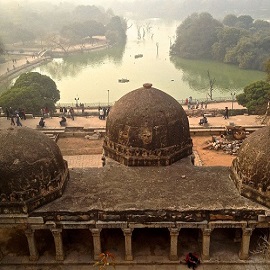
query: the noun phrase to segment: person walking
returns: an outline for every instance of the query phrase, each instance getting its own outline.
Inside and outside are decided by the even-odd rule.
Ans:
[[[225,107],[224,115],[224,119],[228,119],[229,117],[229,112],[228,107]]]
[[[14,126],[15,126],[14,115],[12,113],[10,116],[11,123],[10,124]]]
[[[10,112],[8,108],[6,107],[5,111],[7,119],[8,121],[10,118]]]
[[[16,115],[16,122],[17,126],[22,126],[21,122],[20,121],[20,117],[18,113]]]

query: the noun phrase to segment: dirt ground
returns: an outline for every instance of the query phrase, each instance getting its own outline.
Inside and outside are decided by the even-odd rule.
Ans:
[[[232,160],[237,156],[227,154],[220,150],[216,151],[216,150],[203,149],[209,143],[207,142],[211,142],[211,136],[194,136],[193,138],[192,136],[193,144],[193,150],[197,152],[201,160],[203,166],[226,166],[230,167],[232,163]]]
[[[103,141],[102,139],[98,140],[90,140],[83,137],[70,137],[66,138],[59,138],[57,142],[58,145],[61,150],[63,156],[82,155],[102,154],[102,149]]]
[[[103,140],[89,140],[82,137],[71,137],[69,138],[60,138],[57,142],[60,148],[62,153],[64,156],[77,155],[83,155],[102,154],[102,150]],[[208,150],[203,148],[207,145],[207,142],[211,141],[211,136],[192,136],[193,144],[193,150],[197,152],[199,156],[203,166],[230,166],[235,156],[226,154],[221,150],[218,151],[214,150]]]

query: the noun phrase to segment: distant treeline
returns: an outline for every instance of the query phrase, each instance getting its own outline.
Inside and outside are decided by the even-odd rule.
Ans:
[[[247,15],[235,16],[237,15],[229,15],[225,16],[222,22],[215,19],[208,13],[194,13],[183,21],[177,29],[175,42],[171,48],[171,54],[179,55],[180,57],[192,59],[213,59],[226,63],[238,65],[240,68],[247,69],[264,70],[264,64],[270,57],[270,23],[263,20],[254,20],[251,16]]]
[[[58,45],[64,46],[70,46],[74,44],[82,44],[89,41],[92,36],[105,35],[111,43],[122,42],[126,37],[126,22],[123,18],[114,15],[111,9],[106,10],[99,7],[87,5],[81,5],[77,6],[69,3],[61,3],[57,5],[48,2],[26,3],[19,2],[15,4],[12,0],[10,3],[0,3],[1,16],[0,17],[0,39],[2,43],[0,47],[0,52],[3,45],[12,44],[23,45],[34,44],[42,46],[50,45],[54,47]]]
[[[220,19],[229,14],[233,14],[237,15],[248,14],[254,18],[269,19],[270,9],[270,0],[169,0],[132,0],[128,1],[114,0],[93,0],[97,2],[101,5],[110,5],[117,14],[127,14],[132,15],[136,18],[159,18],[181,20],[185,18],[189,15],[195,12],[199,13],[206,12],[213,14],[213,16]]]

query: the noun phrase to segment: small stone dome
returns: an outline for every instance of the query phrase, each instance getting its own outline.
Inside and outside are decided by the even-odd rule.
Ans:
[[[231,178],[235,183],[242,195],[251,199],[266,206],[270,207],[270,127],[269,126],[260,129],[251,134],[243,143],[239,151],[237,158],[233,160],[231,168]]]
[[[119,162],[129,166],[140,166],[169,165],[182,158],[192,154],[192,141],[190,137],[188,118],[183,108],[174,98],[162,91],[152,87],[152,84],[146,83],[143,87],[130,92],[118,100],[112,108],[108,116],[106,124],[106,134],[104,142],[104,151],[105,155]]]
[[[59,148],[55,142],[41,132],[25,127],[13,127],[15,128],[4,129],[0,129],[0,213],[27,213],[40,206],[61,196],[65,183],[69,176],[67,165],[63,158]]]

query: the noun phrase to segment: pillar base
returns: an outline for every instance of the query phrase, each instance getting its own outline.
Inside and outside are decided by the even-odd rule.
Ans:
[[[202,260],[206,261],[204,260],[210,260],[210,255],[207,255],[201,254],[201,255]]]
[[[244,254],[240,252],[239,254],[239,258],[242,260],[248,260],[249,258],[249,254]]]
[[[177,255],[170,255],[169,258],[171,261],[178,261],[179,259]]]
[[[60,255],[57,255],[55,258],[56,261],[64,261],[65,257],[64,259],[64,256]]]
[[[98,255],[94,255],[94,260],[98,260],[99,261],[100,260],[100,256]]]
[[[39,257],[40,256],[35,255],[37,256],[29,256],[29,260],[32,261],[38,261]]]
[[[133,261],[133,256],[131,255],[126,255],[125,258],[126,261]]]

